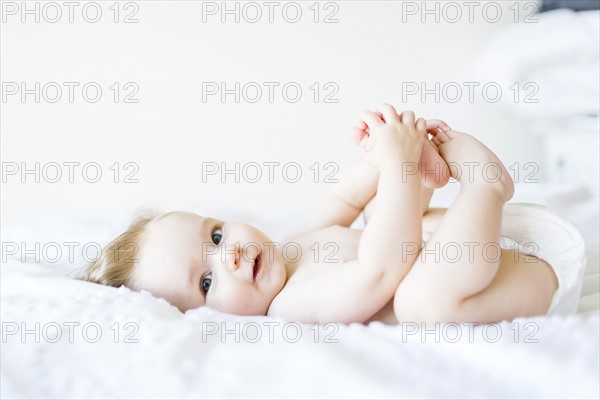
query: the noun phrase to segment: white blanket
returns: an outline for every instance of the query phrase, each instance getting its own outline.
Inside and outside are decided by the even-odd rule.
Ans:
[[[264,317],[235,317],[200,308],[183,314],[162,300],[124,288],[116,289],[67,279],[40,266],[9,263],[2,267],[2,321],[3,325],[2,378],[2,397],[59,398],[126,397],[417,397],[511,397],[598,398],[599,315],[519,319],[485,328],[465,325],[441,326],[437,333],[423,331],[419,326],[390,326],[374,323],[367,327],[358,324],[322,326],[319,332],[309,325],[285,325],[285,321]],[[18,324],[19,333],[5,333],[11,322]],[[49,343],[57,337],[56,325],[61,327],[61,338],[55,343]],[[39,323],[39,343],[35,342],[35,322]],[[103,331],[97,343],[91,343],[97,336],[96,326]],[[31,332],[22,338],[23,323]],[[73,327],[72,344],[69,340],[69,322]],[[259,331],[262,337],[254,343]]]
[[[155,298],[146,292],[140,293],[73,280],[64,275],[74,267],[66,258],[56,262],[23,262],[15,255],[2,264],[1,291],[2,350],[1,355],[1,398],[88,398],[111,397],[127,398],[282,397],[410,397],[599,398],[599,327],[597,265],[588,271],[583,294],[589,301],[579,315],[524,318],[487,327],[466,325],[440,325],[437,330],[427,331],[416,325],[387,326],[380,323],[324,326],[298,325],[267,317],[236,317],[201,308],[183,314],[163,300]],[[105,241],[122,228],[84,222],[70,226],[64,225],[42,228],[3,229],[3,240],[27,241],[32,249],[31,239],[47,237],[57,242],[90,240]]]

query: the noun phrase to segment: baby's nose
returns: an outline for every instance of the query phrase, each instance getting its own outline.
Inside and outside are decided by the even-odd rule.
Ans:
[[[240,248],[239,243],[235,243],[233,247],[229,247],[229,249],[227,249],[227,254],[226,261],[227,267],[231,269],[233,271],[237,270],[239,268],[240,260]]]

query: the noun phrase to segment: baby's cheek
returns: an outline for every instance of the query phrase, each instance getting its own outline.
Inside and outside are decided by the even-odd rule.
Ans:
[[[240,285],[236,288],[233,287],[229,290],[225,290],[219,293],[219,298],[215,299],[215,303],[212,307],[220,311],[231,314],[240,315],[265,315],[269,304],[263,304],[261,297],[253,288],[248,288]]]

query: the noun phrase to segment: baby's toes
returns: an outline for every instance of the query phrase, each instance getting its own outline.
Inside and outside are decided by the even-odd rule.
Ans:
[[[445,132],[441,130],[437,130],[439,131],[435,134],[434,138],[438,139],[439,144],[435,142],[437,146],[438,145],[451,141],[453,138],[448,134],[453,131],[451,131]]]
[[[424,135],[427,134],[427,123],[423,118],[419,118],[416,122],[416,129]]]

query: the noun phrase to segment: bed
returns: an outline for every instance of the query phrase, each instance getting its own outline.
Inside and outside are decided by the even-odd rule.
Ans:
[[[464,324],[446,324],[433,331],[415,324],[391,326],[380,323],[343,325],[339,324],[312,325],[291,323],[270,317],[238,317],[203,308],[182,313],[168,303],[145,292],[134,292],[125,287],[112,288],[72,279],[77,267],[93,254],[94,245],[87,245],[87,255],[82,251],[86,243],[103,244],[124,226],[124,221],[36,219],[19,226],[3,226],[3,242],[23,245],[17,253],[5,247],[1,283],[2,354],[1,359],[1,398],[281,398],[318,397],[425,398],[442,397],[599,398],[600,311],[598,305],[598,262],[593,259],[586,270],[578,311],[575,315],[525,318],[484,326]],[[73,253],[57,252],[58,247],[47,243],[72,243]],[[27,252],[22,249],[34,249],[37,241],[40,252]],[[281,225],[271,220],[273,230]]]

